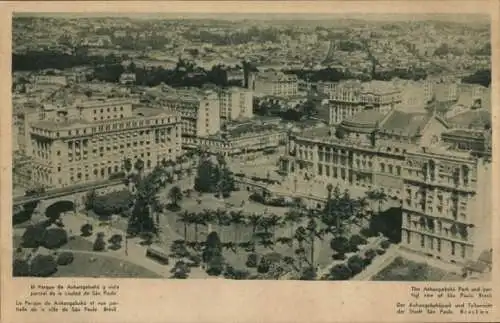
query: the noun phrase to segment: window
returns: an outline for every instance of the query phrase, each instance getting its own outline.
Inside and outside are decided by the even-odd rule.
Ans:
[[[455,255],[455,242],[451,242],[451,255]]]
[[[441,252],[441,239],[437,239],[437,251],[440,252]]]
[[[420,236],[421,236],[420,243],[421,248],[424,248],[425,246],[425,237],[422,233]]]

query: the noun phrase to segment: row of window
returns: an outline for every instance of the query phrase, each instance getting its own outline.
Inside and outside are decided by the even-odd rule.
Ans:
[[[433,250],[437,250],[437,252],[442,252],[442,243],[441,239],[436,238],[422,234],[420,234],[420,248],[428,248],[433,251]],[[460,249],[460,257],[465,258],[466,256],[466,244],[459,244],[454,242],[447,242],[450,243],[450,247],[449,251],[451,256],[455,256],[457,251],[457,244],[459,245]],[[406,232],[406,243],[411,245],[412,237],[411,232]],[[426,244],[427,241],[427,246]]]
[[[140,120],[124,122],[102,125],[90,128],[85,128],[80,131],[80,129],[75,129],[74,135],[87,134],[87,130],[91,131],[91,133],[114,130],[123,129],[133,127],[141,127],[147,125],[152,125],[167,124],[173,121],[169,118],[165,119],[145,120]],[[72,135],[74,131],[69,130],[68,135]],[[58,138],[61,134],[57,131],[56,135]]]
[[[97,114],[98,110],[99,109],[94,109],[93,112],[95,114]],[[119,109],[121,111],[125,110],[124,109],[123,106],[120,106]],[[113,107],[113,112],[116,112],[117,111],[117,107]],[[102,107],[100,110],[100,113],[103,113],[104,111],[104,110]],[[107,108],[106,111],[109,112],[111,111],[110,108]]]

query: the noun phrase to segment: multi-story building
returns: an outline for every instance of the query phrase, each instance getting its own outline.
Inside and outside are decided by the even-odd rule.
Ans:
[[[187,147],[197,145],[197,138],[206,136],[213,135],[220,131],[220,106],[219,95],[214,91],[208,90],[186,89],[170,89],[162,99],[162,103],[167,109],[174,110],[180,114],[182,122],[182,126],[181,130],[182,136],[182,144]]]
[[[247,89],[235,87],[231,87],[226,89],[221,89],[219,92],[220,114],[220,118],[226,120],[234,120],[248,118],[253,118],[253,95],[251,91]]]
[[[415,251],[450,262],[464,264],[469,261],[476,260],[483,251],[491,248],[491,182],[492,171],[491,164],[486,158],[476,158],[465,152],[459,152],[442,147],[421,147],[407,152],[403,175],[404,179],[404,199],[402,205],[402,246]]]
[[[424,113],[408,113],[397,110],[384,114],[372,109],[359,112],[353,117],[343,121],[335,128],[324,128],[314,129],[298,134],[291,135],[289,139],[288,156],[284,161],[283,170],[291,174],[290,181],[299,183],[299,189],[303,189],[323,195],[327,184],[333,181],[346,188],[370,189],[375,188],[382,188],[387,194],[396,198],[401,194],[403,183],[401,176],[405,151],[414,145],[432,142],[446,127],[445,122],[435,115]]]
[[[283,72],[269,71],[261,72],[249,73],[248,80],[248,88],[252,90],[256,96],[264,96],[269,95],[281,97],[287,97],[296,96],[298,93],[298,79],[296,75],[283,74]]]
[[[120,80],[119,78],[120,84],[126,85],[135,84],[136,80],[136,74],[134,73],[124,73],[120,75]]]
[[[267,152],[275,152],[279,147],[283,147],[287,138],[287,131],[284,127],[274,123],[265,123],[253,121],[230,125],[223,131],[215,135],[199,138],[199,146],[208,151],[226,156],[246,158],[263,154]]]
[[[370,107],[382,113],[386,113],[395,108],[401,101],[401,90],[394,86],[391,82],[375,81],[368,82],[352,81],[347,81],[338,83],[322,84],[318,86],[324,94],[328,95],[330,102],[330,117],[329,115],[330,124],[338,124],[343,120],[352,116],[368,107]]]
[[[67,77],[63,75],[35,75],[33,79],[33,83],[38,86],[45,85],[53,85],[66,86],[67,84]]]
[[[286,154],[282,159],[282,170],[288,173],[285,183],[290,190],[319,197],[326,197],[326,186],[330,183],[349,189],[353,195],[364,194],[365,190],[380,189],[390,197],[400,200],[402,208],[402,244],[407,248],[448,261],[462,264],[475,259],[491,245],[489,230],[491,223],[491,128],[484,127],[479,121],[484,121],[483,115],[478,115],[477,110],[471,110],[477,118],[468,117],[460,121],[452,118],[449,122],[432,113],[408,113],[396,110],[384,115],[374,110],[365,110],[342,122],[335,128],[318,128],[289,136]],[[462,130],[458,126],[467,127]]]
[[[160,109],[146,108],[133,109],[131,102],[124,100],[114,100],[102,101],[98,100],[79,103],[67,109],[59,108],[47,110],[40,109],[36,118],[28,124],[30,141],[27,151],[33,162],[33,175],[32,179],[35,183],[49,187],[61,187],[107,179],[111,175],[122,171],[124,158],[129,158],[134,162],[140,158],[144,163],[144,172],[150,171],[163,160],[175,160],[181,153],[181,120],[177,114]]]
[[[432,87],[433,95],[436,100],[442,102],[454,102],[458,100],[458,83],[439,83],[437,84],[433,84]]]

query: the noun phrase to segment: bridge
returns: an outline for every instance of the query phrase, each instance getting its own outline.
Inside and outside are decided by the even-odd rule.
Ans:
[[[85,193],[92,190],[98,190],[118,185],[123,183],[123,179],[115,179],[111,180],[108,180],[90,183],[82,184],[64,188],[60,188],[48,190],[43,193],[34,195],[24,196],[18,196],[13,198],[13,206],[20,206],[27,203],[43,201],[44,200],[50,200],[75,194],[80,193]]]

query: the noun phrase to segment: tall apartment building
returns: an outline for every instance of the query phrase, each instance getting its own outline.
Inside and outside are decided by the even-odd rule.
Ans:
[[[226,120],[234,120],[248,118],[253,118],[253,94],[250,90],[242,88],[234,87],[219,90],[220,118]]]
[[[347,81],[336,83],[322,83],[318,84],[318,90],[327,95],[330,101],[329,118],[330,124],[338,124],[343,120],[350,117],[363,110],[367,107],[371,107],[381,113],[386,113],[395,108],[401,101],[401,90],[394,86],[391,82],[375,81],[368,82],[352,81]]]
[[[252,90],[256,95],[261,96],[271,95],[281,97],[290,97],[298,95],[298,79],[296,75],[283,74],[283,72],[267,71],[263,72],[250,73],[248,77],[248,88]]]
[[[180,117],[174,113],[168,113],[161,109],[145,108],[133,109],[131,102],[124,100],[95,100],[78,103],[66,109],[60,108],[45,110],[41,108],[29,123],[29,146],[27,150],[34,166],[32,179],[35,183],[49,187],[62,187],[107,179],[110,175],[120,172],[125,158],[129,158],[134,162],[138,159],[144,160],[144,172],[150,171],[163,160],[173,160],[181,155],[181,140]]]
[[[162,99],[165,108],[176,111],[180,114],[182,123],[181,129],[183,146],[197,145],[197,138],[206,136],[213,135],[220,131],[220,104],[219,95],[217,92],[210,90],[186,89],[169,89]]]

